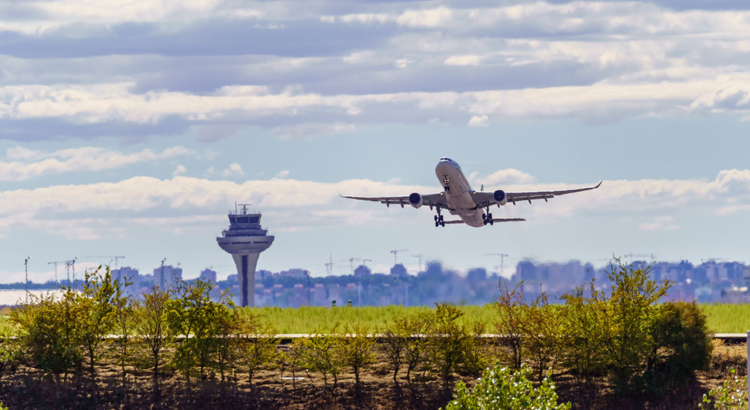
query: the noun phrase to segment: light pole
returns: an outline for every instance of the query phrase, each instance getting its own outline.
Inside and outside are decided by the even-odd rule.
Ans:
[[[28,284],[28,262],[30,258],[31,257],[27,257],[24,262],[25,268],[25,277],[26,297],[26,303],[28,304],[29,293]]]

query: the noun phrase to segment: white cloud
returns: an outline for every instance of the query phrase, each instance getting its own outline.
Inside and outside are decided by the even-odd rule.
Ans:
[[[0,181],[22,181],[43,175],[85,171],[99,171],[119,168],[138,163],[159,160],[187,155],[192,153],[185,148],[179,146],[168,148],[159,153],[147,149],[134,153],[122,153],[97,147],[88,147],[65,149],[52,152],[46,152],[31,150],[19,146],[8,149],[6,156],[12,161],[0,161]]]
[[[514,169],[510,168],[499,170],[485,177],[479,177],[477,173],[470,174],[468,179],[473,184],[483,184],[487,190],[488,188],[503,185],[516,185],[529,184],[534,182],[534,177],[527,173]]]
[[[674,222],[674,218],[670,216],[663,216],[659,217],[655,217],[652,222],[643,223],[639,227],[640,230],[650,231],[663,230],[673,230],[678,229],[681,227]]]
[[[480,57],[475,55],[465,55],[463,56],[452,56],[445,59],[444,63],[445,65],[460,66],[474,66],[479,65],[480,61]]]
[[[276,175],[277,178],[285,178],[289,176],[290,172],[287,170],[283,170],[279,172]]]
[[[236,163],[231,163],[233,164],[230,164],[229,168],[224,170],[222,173],[223,178],[224,177],[240,177],[245,175],[244,171],[240,165]]]
[[[277,127],[272,129],[270,133],[282,139],[303,139],[320,136],[338,134],[351,133],[355,131],[355,127],[351,124],[337,123],[328,124],[320,123],[305,123],[303,124]]]
[[[394,62],[394,66],[397,68],[402,69],[406,68],[406,67],[414,62],[413,60],[405,59],[401,58],[403,59],[399,59]]]
[[[488,116],[486,115],[476,115],[471,118],[467,124],[470,127],[480,127],[487,126],[488,124]]]
[[[56,186],[0,192],[0,235],[6,235],[15,228],[25,228],[43,231],[77,240],[96,239],[105,231],[123,235],[136,224],[175,224],[168,229],[193,229],[191,223],[210,224],[217,211],[234,202],[251,203],[264,210],[269,218],[279,215],[273,222],[280,228],[295,227],[300,229],[331,223],[340,223],[339,219],[355,224],[368,223],[402,223],[415,220],[413,212],[429,213],[429,209],[414,210],[406,204],[404,211],[397,206],[386,207],[376,204],[342,200],[338,193],[361,196],[397,196],[415,192],[433,192],[436,187],[362,180],[347,180],[334,183],[327,183],[289,179],[252,180],[241,183],[185,177],[164,180],[148,177],[136,177],[114,183]],[[514,212],[539,223],[575,215],[619,215],[625,217],[663,215],[677,209],[700,207],[720,217],[726,204],[745,207],[734,212],[750,210],[750,170],[725,170],[713,180],[663,180],[607,181],[597,190],[555,198],[546,203],[506,205],[507,212]],[[564,189],[581,185],[521,183],[502,187],[509,192]],[[670,217],[659,217],[639,226],[640,229],[676,229],[677,223]],[[528,182],[529,177],[517,171],[506,170],[491,174],[497,178],[506,175]],[[365,212],[367,217],[358,219]]]
[[[187,171],[186,167],[182,165],[178,165],[172,175],[175,176],[179,176],[184,175],[188,172]]]

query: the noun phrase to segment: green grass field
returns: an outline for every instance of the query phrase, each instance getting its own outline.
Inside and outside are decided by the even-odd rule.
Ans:
[[[273,324],[279,333],[313,333],[316,329],[322,332],[329,332],[337,322],[340,326],[340,331],[346,323],[363,322],[375,330],[382,328],[385,323],[399,317],[421,311],[429,311],[429,307],[415,307],[389,306],[387,307],[340,307],[331,309],[323,307],[281,308],[270,307],[251,309],[254,313],[259,313],[268,321]],[[750,304],[708,304],[702,306],[704,312],[707,316],[709,329],[716,333],[744,333],[750,330]],[[464,306],[460,308],[464,311],[463,323],[481,320],[488,324],[487,332],[493,332],[492,324],[498,315],[492,304],[484,306]]]
[[[252,313],[261,314],[265,320],[274,325],[278,333],[311,333],[317,330],[328,333],[338,323],[341,331],[345,324],[359,322],[367,324],[376,331],[395,318],[432,309],[427,307],[415,307],[390,306],[386,307],[340,307],[331,309],[323,307],[302,307],[298,309],[269,307],[249,309]],[[709,329],[715,333],[744,333],[750,330],[750,304],[705,304],[702,308],[707,317]],[[493,332],[492,323],[496,320],[497,314],[495,308],[491,305],[483,306],[463,306],[459,308],[464,312],[463,323],[467,323],[479,320],[488,323],[487,332]],[[9,325],[6,316],[0,316],[0,333],[4,332]]]

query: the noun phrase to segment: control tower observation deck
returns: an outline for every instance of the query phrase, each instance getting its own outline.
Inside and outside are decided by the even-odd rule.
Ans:
[[[267,235],[267,230],[262,229],[260,223],[261,213],[248,213],[248,205],[240,205],[240,209],[229,213],[230,228],[222,232],[222,236],[217,237],[218,245],[225,251],[231,254],[236,264],[239,278],[240,295],[240,306],[254,306],[254,277],[259,254],[271,246],[275,237]]]

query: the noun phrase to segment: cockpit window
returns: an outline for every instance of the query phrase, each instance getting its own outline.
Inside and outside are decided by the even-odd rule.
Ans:
[[[452,161],[451,159],[447,157],[444,157],[439,160],[443,161],[442,160],[453,162]]]

